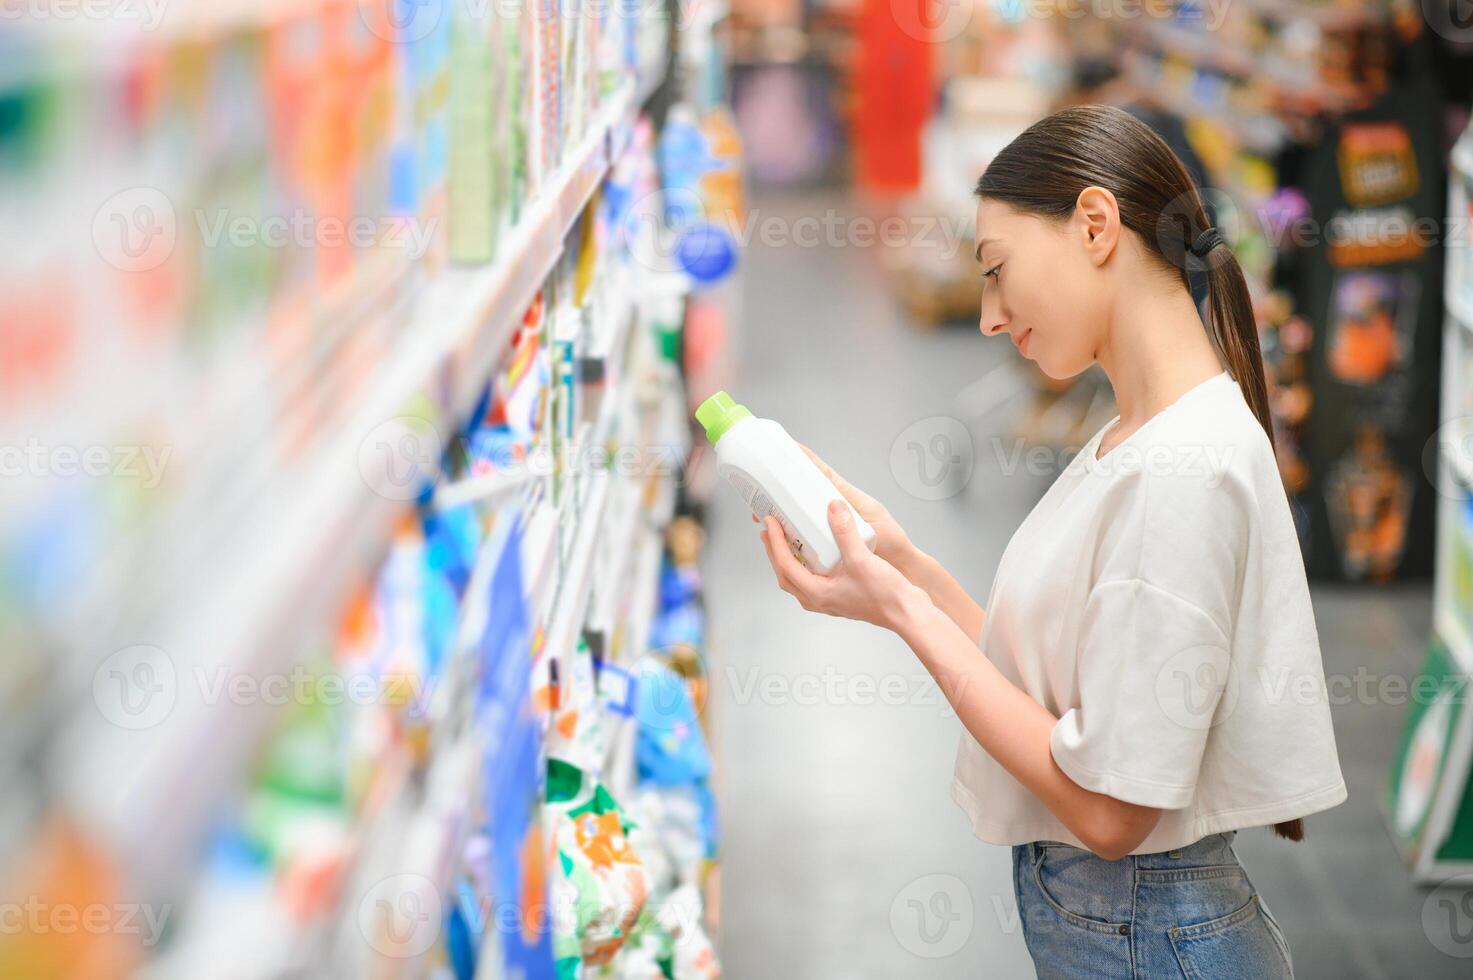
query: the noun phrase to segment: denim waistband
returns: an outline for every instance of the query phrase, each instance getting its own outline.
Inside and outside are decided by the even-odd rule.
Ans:
[[[1238,864],[1238,859],[1231,847],[1238,831],[1231,830],[1209,835],[1187,846],[1167,851],[1132,855],[1134,867],[1145,870],[1177,870],[1188,868]],[[1030,858],[1036,859],[1041,851],[1048,848],[1061,848],[1083,853],[1083,849],[1062,842],[1046,840],[1024,845]]]

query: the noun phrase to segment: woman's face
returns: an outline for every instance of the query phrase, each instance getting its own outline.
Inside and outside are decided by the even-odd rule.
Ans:
[[[983,199],[977,207],[976,236],[983,287],[979,328],[986,337],[1007,332],[1025,357],[1035,361],[1048,377],[1070,379],[1087,369],[1094,361],[1108,318],[1109,301],[1106,277],[1090,254],[1088,221],[1079,215],[1059,223],[1017,211],[1005,203]]]

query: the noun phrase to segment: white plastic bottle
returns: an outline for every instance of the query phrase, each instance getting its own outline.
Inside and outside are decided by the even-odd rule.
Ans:
[[[739,491],[759,520],[773,513],[784,528],[791,551],[811,572],[832,576],[842,557],[828,521],[827,508],[830,501],[845,498],[778,422],[753,416],[746,407],[736,404],[725,391],[718,391],[699,406],[695,413],[716,453],[718,473]],[[873,550],[876,536],[875,530],[846,502],[862,541]]]

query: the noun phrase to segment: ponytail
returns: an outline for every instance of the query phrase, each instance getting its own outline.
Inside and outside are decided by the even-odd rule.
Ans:
[[[1271,450],[1276,450],[1257,324],[1244,274],[1234,254],[1214,228],[1206,226],[1205,210],[1202,215],[1202,230],[1193,237],[1185,252],[1205,265],[1208,284],[1210,314],[1208,328],[1213,343],[1244,395],[1245,399],[1267,434]],[[1296,842],[1304,840],[1304,820],[1297,818],[1273,825],[1274,834]]]
[[[1122,225],[1136,233],[1149,251],[1179,276],[1183,287],[1190,291],[1189,269],[1205,269],[1209,292],[1208,334],[1274,449],[1275,442],[1257,326],[1246,281],[1237,259],[1209,221],[1202,197],[1187,169],[1164,141],[1140,120],[1118,108],[1094,105],[1068,108],[1034,123],[996,155],[976,185],[975,196],[1005,203],[1020,211],[1060,221],[1072,216],[1079,194],[1090,185],[1107,188],[1116,196]],[[1278,836],[1297,842],[1305,836],[1302,819],[1278,823],[1272,828]]]
[[[1239,385],[1247,403],[1267,435],[1271,449],[1276,447],[1257,323],[1245,277],[1234,254],[1214,228],[1206,227],[1203,213],[1203,224],[1187,249],[1187,266],[1204,265],[1208,283],[1208,332],[1213,345],[1227,365],[1228,372]]]

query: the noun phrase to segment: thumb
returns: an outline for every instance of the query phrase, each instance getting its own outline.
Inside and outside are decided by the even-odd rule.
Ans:
[[[829,503],[828,518],[842,557],[846,561],[868,553],[855,526],[850,506],[844,501],[835,499]]]

